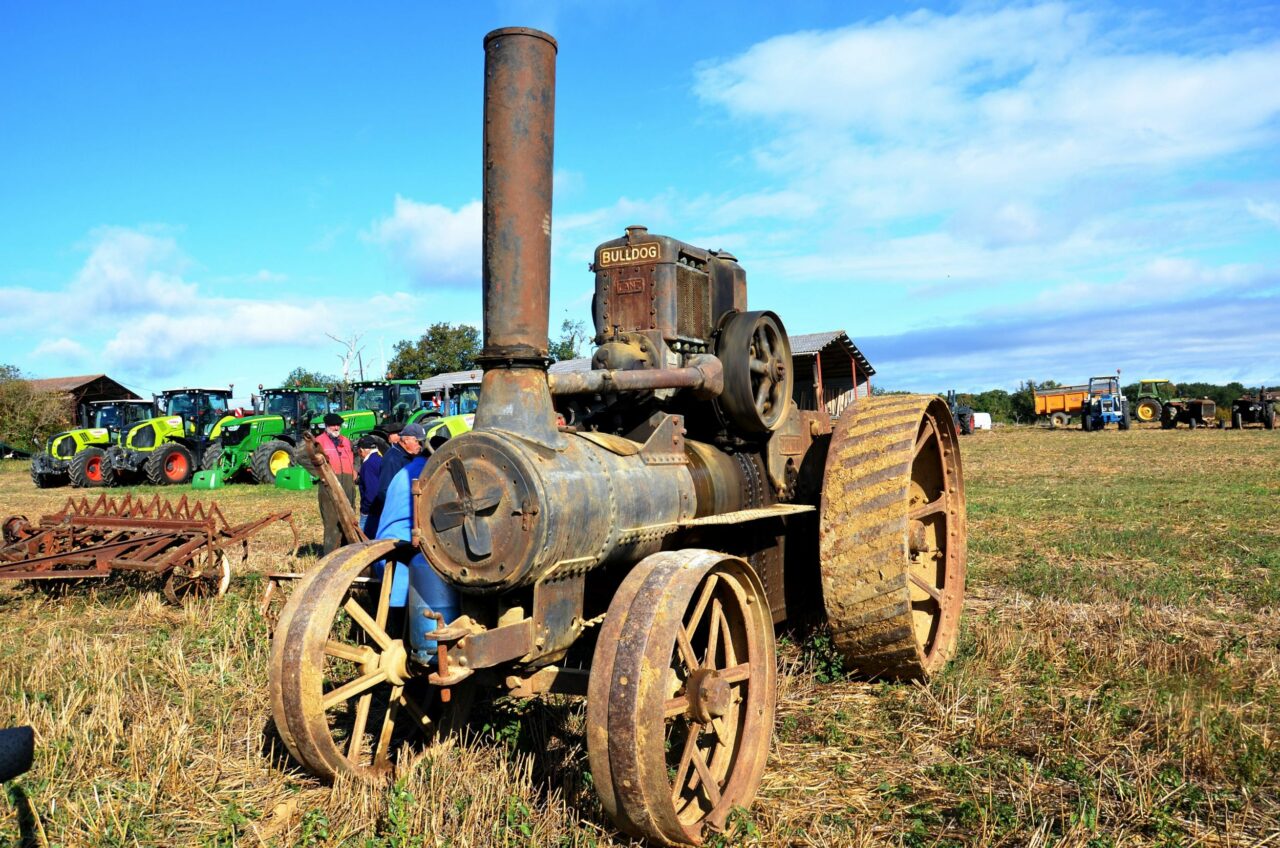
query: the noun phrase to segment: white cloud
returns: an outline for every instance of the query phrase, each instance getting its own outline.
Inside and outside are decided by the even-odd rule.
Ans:
[[[478,201],[473,201],[456,210],[440,205],[417,202],[397,195],[392,215],[375,222],[364,236],[367,240],[382,246],[394,260],[404,268],[418,285],[425,287],[469,286],[479,281],[481,270],[480,250],[482,204]]]
[[[89,360],[89,351],[85,346],[76,341],[66,337],[42,341],[32,352],[33,356],[43,359],[53,359],[65,364],[79,364]],[[48,369],[37,369],[42,373]]]
[[[1257,202],[1250,200],[1246,202],[1246,207],[1250,214],[1263,221],[1280,228],[1280,203],[1272,202]]]
[[[68,289],[71,296],[97,314],[107,316],[137,313],[157,309],[180,307],[194,295],[196,286],[182,279],[182,273],[189,263],[171,237],[118,227],[106,227],[94,231],[92,248],[86,261]]]
[[[979,6],[949,16],[925,11],[823,32],[803,32],[771,38],[735,57],[701,67],[694,89],[705,102],[723,107],[732,117],[772,129],[772,139],[754,150],[758,165],[844,225],[954,214],[967,234],[995,245],[1052,239],[1067,233],[1052,210],[1069,205],[1068,223],[1084,209],[1104,210],[1137,195],[1168,171],[1274,142],[1280,107],[1280,41],[1241,47],[1211,54],[1179,54],[1138,47],[1123,50],[1098,20],[1067,5],[1053,3],[993,10]]]

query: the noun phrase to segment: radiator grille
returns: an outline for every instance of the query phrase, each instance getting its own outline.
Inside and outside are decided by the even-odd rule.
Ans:
[[[709,339],[713,328],[709,327],[710,315],[710,291],[709,278],[707,274],[684,265],[677,265],[676,272],[677,302],[677,332],[680,336],[697,339]]]

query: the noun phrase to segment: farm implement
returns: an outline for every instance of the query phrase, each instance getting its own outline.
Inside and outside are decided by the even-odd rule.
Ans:
[[[241,524],[230,525],[216,504],[192,503],[184,496],[175,502],[155,496],[149,502],[131,497],[109,498],[104,493],[95,500],[69,498],[59,512],[42,516],[37,523],[20,516],[10,516],[2,524],[3,545],[0,549],[0,579],[32,581],[74,581],[107,577],[117,572],[136,572],[165,578],[163,590],[167,600],[177,604],[187,598],[220,595],[228,589],[231,573],[229,550],[238,545],[242,547],[242,561],[248,556],[248,539],[273,523],[286,522],[292,528],[295,550],[299,539],[290,512],[271,513]]]
[[[555,40],[536,30],[510,27],[485,38],[482,386],[473,428],[440,444],[410,487],[398,487],[404,513],[387,538],[349,544],[326,556],[295,585],[273,631],[268,691],[275,728],[298,764],[326,780],[388,775],[405,747],[466,723],[469,703],[483,692],[527,697],[550,692],[585,697],[589,768],[603,809],[623,832],[660,844],[703,844],[754,800],[769,758],[777,694],[776,623],[824,623],[847,668],[877,680],[923,680],[942,671],[957,647],[965,580],[966,504],[957,427],[943,398],[911,395],[860,398],[833,419],[823,404],[797,401],[791,343],[778,314],[747,309],[747,272],[735,257],[632,226],[593,253],[595,353],[591,371],[548,374]]]

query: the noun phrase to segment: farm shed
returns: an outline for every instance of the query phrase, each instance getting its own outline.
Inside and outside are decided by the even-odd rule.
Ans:
[[[856,398],[869,396],[871,392],[871,376],[877,372],[843,330],[816,333],[791,335],[790,339],[795,373],[794,398],[801,409],[816,409],[819,395],[829,412],[835,417]]]
[[[74,419],[78,419],[80,411],[87,404],[99,401],[122,400],[143,400],[141,397],[105,374],[93,374],[88,375],[35,379],[29,381],[34,389],[44,392],[56,392],[64,394],[67,398],[69,415]]]

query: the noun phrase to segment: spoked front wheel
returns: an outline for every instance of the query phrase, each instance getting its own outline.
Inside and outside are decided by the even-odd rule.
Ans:
[[[761,581],[743,560],[708,550],[683,550],[654,554],[633,567],[610,606],[596,649],[587,703],[588,749],[594,781],[606,811],[623,831],[667,844],[701,844],[707,829],[722,830],[733,807],[750,805],[760,782],[769,750],[775,704],[775,648],[772,621]]]
[[[410,661],[406,611],[389,606],[391,581],[376,579],[370,566],[380,560],[408,563],[417,551],[413,546],[390,540],[347,545],[324,559],[293,593],[282,611],[272,642],[270,682],[274,720],[283,741],[298,761],[316,776],[331,780],[340,773],[367,779],[388,773],[405,742],[430,740],[460,723],[469,704],[469,686],[455,686],[449,703],[442,703],[439,690],[426,682],[427,669]]]

